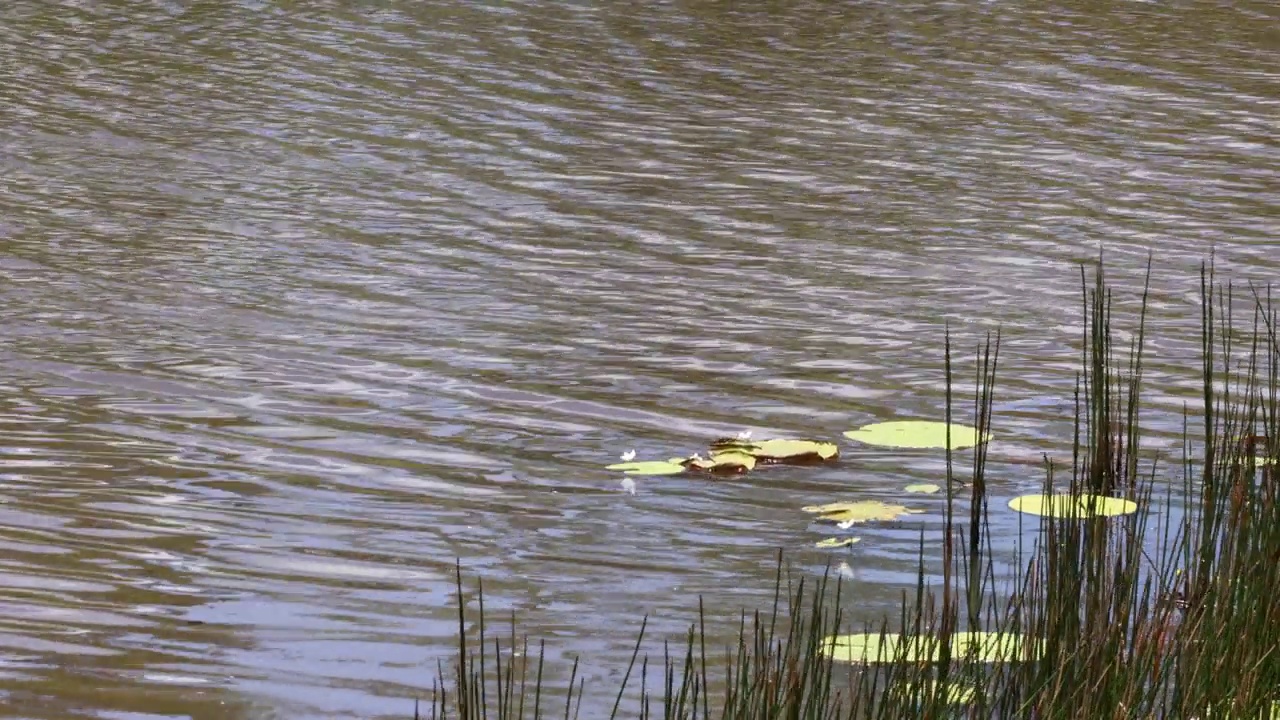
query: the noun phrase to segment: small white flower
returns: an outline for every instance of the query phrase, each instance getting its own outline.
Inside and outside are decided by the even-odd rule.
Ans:
[[[628,462],[632,460],[636,457],[636,450],[628,450],[620,455],[620,459],[625,462]]]
[[[752,434],[752,430],[744,430],[737,433],[737,438],[741,440],[749,440]]]
[[[624,478],[621,482],[622,489],[632,495],[636,495],[636,484],[634,480],[630,478]]]
[[[690,459],[695,461],[699,461],[703,459],[701,455],[700,454],[695,452],[691,457]]]

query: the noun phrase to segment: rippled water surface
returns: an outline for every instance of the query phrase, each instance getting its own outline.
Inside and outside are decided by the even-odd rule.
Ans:
[[[546,646],[556,678],[581,654],[589,697],[611,692],[643,614],[656,640],[678,637],[705,594],[712,632],[727,639],[739,609],[768,602],[777,547],[806,572],[846,559],[868,617],[886,609],[913,579],[919,528],[938,531],[940,499],[912,498],[926,513],[903,524],[868,528],[848,555],[821,554],[800,505],[847,498],[902,499],[902,485],[939,476],[936,454],[873,451],[845,442],[839,466],[759,472],[736,481],[642,477],[631,495],[604,466],[628,448],[653,459],[692,452],[722,433],[827,437],[872,421],[941,416],[943,327],[950,325],[967,389],[975,346],[990,330],[1003,330],[992,478],[993,507],[1040,482],[1040,454],[1066,452],[1079,337],[1079,264],[1105,250],[1117,289],[1116,314],[1131,317],[1149,253],[1153,253],[1148,422],[1155,442],[1177,438],[1181,404],[1196,398],[1199,264],[1215,251],[1219,272],[1239,282],[1280,279],[1280,13],[1272,3],[853,3],[183,2],[9,0],[0,12],[0,702],[12,717],[201,718],[408,717],[452,639],[453,563]]]

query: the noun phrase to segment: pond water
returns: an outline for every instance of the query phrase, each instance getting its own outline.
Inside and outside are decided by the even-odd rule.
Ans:
[[[1040,455],[1067,453],[1080,332],[1080,265],[1106,252],[1118,324],[1130,328],[1149,253],[1153,263],[1146,421],[1154,443],[1177,441],[1181,406],[1198,398],[1199,265],[1213,253],[1222,277],[1258,283],[1280,279],[1280,20],[1272,2],[1080,5],[1043,3],[460,2],[101,2],[9,0],[0,15],[0,608],[0,701],[15,717],[204,718],[408,717],[454,639],[453,564],[460,559],[469,589],[482,577],[490,610],[517,614],[522,630],[544,639],[555,678],[580,654],[589,699],[610,695],[646,612],[654,642],[680,637],[704,595],[713,636],[729,639],[741,609],[768,605],[778,548],[803,573],[847,561],[860,612],[877,617],[913,583],[920,530],[940,533],[939,497],[903,495],[905,484],[936,481],[944,465],[937,453],[872,450],[844,440],[838,466],[769,470],[738,479],[638,478],[633,495],[604,466],[632,448],[644,459],[689,454],[722,434],[828,438],[873,421],[941,418],[943,328],[956,345],[962,420],[971,417],[974,349],[990,331],[1003,332],[990,478],[993,507],[1040,484]],[[900,501],[927,512],[898,524],[867,526],[853,549],[825,553],[800,506],[843,499]],[[996,531],[1016,535],[1017,517],[993,510]]]

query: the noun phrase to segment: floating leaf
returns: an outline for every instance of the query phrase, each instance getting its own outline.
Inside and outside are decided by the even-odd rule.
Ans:
[[[859,542],[862,538],[854,537],[846,537],[844,538],[832,537],[816,542],[815,547],[821,549],[831,549],[850,546]]]
[[[682,473],[686,470],[680,458],[666,461],[644,461],[619,463],[606,466],[606,469],[623,471],[626,475],[672,475]]]
[[[913,637],[896,634],[859,634],[827,637],[823,644],[824,653],[836,661],[863,664],[894,662],[899,659],[909,663],[938,662],[941,654],[941,641],[933,636]],[[951,657],[955,659],[967,657],[983,662],[996,662],[1038,658],[1043,650],[1042,643],[1028,639],[1021,635],[1010,633],[958,632],[951,634]]]
[[[909,493],[928,494],[933,494],[938,492],[941,490],[941,486],[931,483],[920,483],[908,485],[904,489],[904,491]]]
[[[1013,498],[1007,505],[1015,511],[1042,516],[1087,518],[1126,515],[1137,511],[1138,507],[1136,502],[1120,498],[1082,494],[1078,495],[1064,494],[1044,495],[1040,493]]]
[[[877,423],[843,433],[846,437],[866,444],[890,447],[918,449],[947,447],[947,424],[943,422],[921,421],[893,421]],[[979,444],[978,432],[976,428],[952,423],[950,427],[951,441],[951,449],[960,449],[974,446]],[[981,438],[981,442],[987,442],[992,438],[989,432]]]
[[[688,468],[716,474],[742,474],[754,468],[756,464],[756,458],[749,454],[735,451],[713,453],[711,457],[704,459],[697,456],[688,460],[684,461],[684,466]]]
[[[893,505],[873,500],[831,503],[823,505],[803,507],[801,511],[820,514],[817,520],[838,523],[845,527],[854,524],[872,521],[891,521],[908,514],[922,513],[922,510],[915,510],[899,505]]]
[[[759,461],[766,464],[775,463],[804,464],[826,462],[838,458],[839,452],[838,447],[835,443],[800,439],[772,439],[753,442],[740,438],[721,438],[712,442],[710,448],[713,453],[726,452],[739,452],[751,455]]]

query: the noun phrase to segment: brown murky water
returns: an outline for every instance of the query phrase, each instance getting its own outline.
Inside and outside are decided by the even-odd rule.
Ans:
[[[901,499],[903,484],[938,477],[938,456],[845,448],[840,466],[761,473],[742,480],[640,479],[633,496],[603,467],[629,448],[648,458],[692,452],[725,432],[830,437],[870,421],[940,416],[942,328],[949,323],[970,378],[973,346],[996,326],[1005,333],[991,484],[998,500],[1036,487],[1038,455],[1065,448],[1079,332],[1079,263],[1105,250],[1121,289],[1117,313],[1131,313],[1148,252],[1154,253],[1150,413],[1155,436],[1177,437],[1176,410],[1196,393],[1197,266],[1215,249],[1220,272],[1240,282],[1280,279],[1280,13],[1272,2],[1064,5],[1045,3],[478,3],[108,2],[10,0],[0,10],[0,699],[8,717],[214,718],[406,717],[452,639],[451,566],[484,579],[491,609],[517,612],[528,632],[545,639],[557,673],[570,656],[583,655],[589,695],[610,692],[642,614],[650,613],[655,641],[680,634],[705,593],[714,633],[729,633],[739,607],[765,603],[779,546],[803,570],[847,560],[861,605],[875,615],[912,582],[919,523],[868,529],[851,553],[820,554],[799,505],[851,497]],[[937,530],[939,499],[919,497],[925,529]]]

